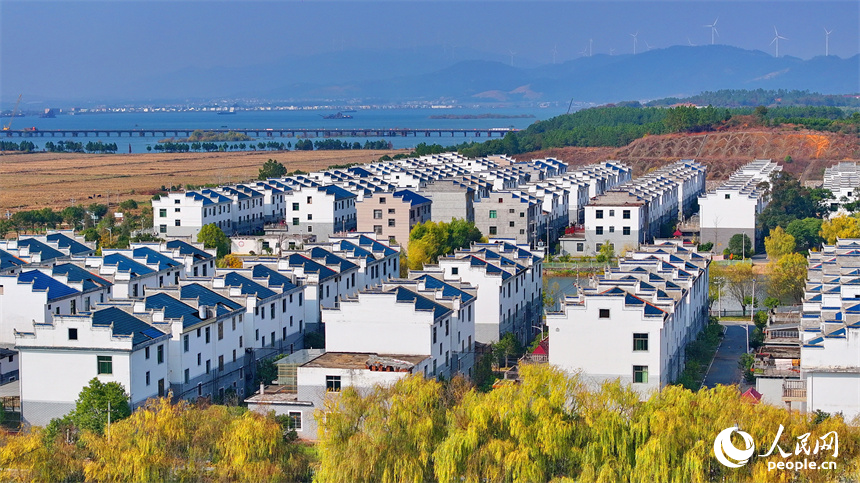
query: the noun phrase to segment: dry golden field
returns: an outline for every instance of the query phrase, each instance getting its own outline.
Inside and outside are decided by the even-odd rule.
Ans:
[[[0,212],[33,209],[46,207],[61,208],[77,203],[86,205],[94,202],[114,204],[126,199],[147,200],[162,186],[175,186],[234,183],[252,180],[257,176],[259,168],[270,158],[285,164],[288,170],[315,171],[337,164],[373,162],[385,154],[394,154],[402,151],[357,151],[318,151],[126,154],[103,155],[58,153],[13,154],[0,156]]]

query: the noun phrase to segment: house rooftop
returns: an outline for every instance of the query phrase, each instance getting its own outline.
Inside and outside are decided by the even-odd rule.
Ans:
[[[389,362],[401,366],[405,369],[411,369],[431,356],[427,355],[411,355],[389,354],[365,353],[327,352],[322,355],[304,364],[302,367],[321,368],[354,369],[368,369],[373,362]]]

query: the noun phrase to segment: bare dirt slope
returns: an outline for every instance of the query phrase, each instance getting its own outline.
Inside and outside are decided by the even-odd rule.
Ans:
[[[743,131],[729,131],[700,134],[682,134],[651,136],[639,139],[620,149],[608,148],[557,148],[519,155],[517,159],[529,159],[543,157],[553,157],[578,166],[613,158],[633,166],[636,177],[654,168],[682,159],[695,159],[709,167],[708,180],[724,180],[739,167],[754,159],[771,159],[782,162],[786,156],[791,156],[792,162],[784,165],[785,170],[806,180],[821,180],[824,168],[842,160],[860,160],[860,140],[855,136],[810,131],[747,130]]]
[[[373,162],[384,154],[393,154],[400,151],[373,151],[358,150],[354,151],[231,152],[223,153],[180,153],[95,155],[87,154],[51,153],[0,155],[0,214],[8,209],[32,209],[45,207],[60,208],[76,203],[88,204],[94,202],[105,203],[110,195],[112,204],[130,198],[140,201],[148,199],[162,186],[174,186],[233,183],[251,180],[257,176],[259,168],[269,159],[274,159],[284,164],[290,172],[299,169],[306,171],[318,170],[337,164]]]

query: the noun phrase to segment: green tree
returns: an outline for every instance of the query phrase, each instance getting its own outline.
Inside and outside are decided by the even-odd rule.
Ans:
[[[283,178],[287,172],[287,168],[281,163],[272,159],[267,160],[259,171],[258,179],[265,180],[272,178]]]
[[[97,378],[93,378],[86,387],[82,389],[76,402],[76,406],[70,417],[71,421],[81,430],[89,431],[99,434],[103,433],[109,420],[113,423],[128,417],[132,412],[128,401],[129,397],[122,385],[116,382],[103,383]]]
[[[421,269],[424,264],[436,263],[439,256],[449,254],[460,248],[466,248],[475,242],[481,241],[483,238],[479,230],[475,227],[474,223],[459,219],[454,219],[451,223],[429,221],[415,225],[410,233],[407,255],[410,269]]]
[[[197,242],[203,243],[205,248],[217,248],[217,257],[221,258],[227,255],[230,251],[230,240],[224,233],[224,232],[213,223],[203,226],[197,237]]]
[[[785,229],[786,233],[790,234],[795,238],[796,246],[796,250],[803,252],[807,252],[812,249],[817,249],[821,243],[822,240],[819,234],[821,230],[822,220],[818,218],[805,218],[791,221]]]
[[[759,187],[770,200],[769,204],[759,215],[757,222],[766,234],[779,225],[785,229],[792,220],[808,218],[820,218],[827,210],[826,206],[829,192],[825,190],[811,190],[801,185],[798,179],[788,172],[780,171],[771,175],[770,181],[760,183]]]
[[[727,250],[731,254],[736,258],[749,257],[753,255],[750,237],[745,234],[735,234],[730,238]]]
[[[841,215],[830,218],[829,220],[822,222],[819,234],[826,244],[835,244],[838,238],[860,238],[860,220],[852,216],[844,215]]]
[[[768,269],[768,276],[769,278],[768,289],[770,295],[778,299],[789,299],[796,303],[801,302],[804,294],[807,272],[807,260],[802,254],[794,253],[790,253],[769,264]]]
[[[609,263],[615,258],[614,245],[607,240],[601,245],[597,255],[595,259],[599,263]]]
[[[127,199],[129,200],[125,200],[119,204],[119,208],[124,212],[125,212],[138,209],[138,204],[135,200],[131,199]]]

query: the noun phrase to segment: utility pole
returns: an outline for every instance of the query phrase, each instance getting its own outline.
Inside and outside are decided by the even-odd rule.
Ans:
[[[755,276],[753,276],[752,293],[750,303],[750,313],[751,311],[750,319],[751,324],[754,319],[755,297],[755,285],[756,281]],[[750,350],[749,335],[749,325],[745,323],[746,341],[746,351],[748,354]]]

